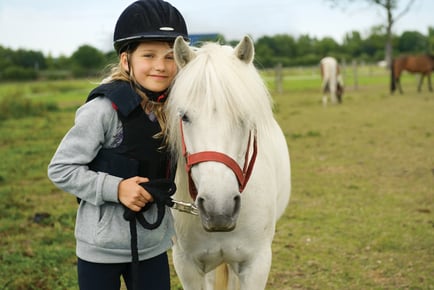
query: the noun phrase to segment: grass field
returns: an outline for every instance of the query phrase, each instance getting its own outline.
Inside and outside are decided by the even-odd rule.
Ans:
[[[315,68],[286,70],[282,94],[273,93],[276,117],[284,130],[291,154],[293,190],[290,203],[284,216],[279,221],[273,247],[273,263],[267,288],[271,290],[302,289],[434,289],[434,93],[427,92],[425,86],[421,94],[416,92],[417,79],[410,75],[405,75],[403,81],[404,95],[390,95],[388,91],[388,73],[368,66],[358,72],[357,91],[350,68],[346,70],[346,91],[343,105],[322,107],[319,86],[319,77]],[[75,110],[95,84],[88,80],[73,81],[0,84],[0,102],[8,96],[29,100],[34,103],[55,103],[51,110],[38,114],[0,120],[0,289],[76,289],[75,241],[73,235],[76,204],[74,197],[55,188],[46,177],[46,168],[60,140],[73,121]],[[274,92],[273,72],[264,72],[264,78]],[[172,289],[182,289],[173,272]]]

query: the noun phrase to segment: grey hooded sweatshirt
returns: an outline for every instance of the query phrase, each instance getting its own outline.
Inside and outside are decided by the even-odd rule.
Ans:
[[[131,252],[129,224],[123,217],[124,207],[118,200],[117,194],[118,186],[122,178],[116,177],[103,172],[96,172],[89,169],[87,165],[93,160],[101,148],[110,148],[117,147],[122,141],[122,124],[110,100],[103,97],[98,97],[86,103],[77,110],[74,125],[63,138],[48,167],[48,177],[59,188],[76,196],[81,199],[77,213],[75,231],[77,256],[81,259],[91,262],[100,263],[120,263],[131,262]],[[174,234],[173,218],[170,209],[166,208],[166,213],[160,226],[153,230],[148,230],[139,225],[137,227],[139,260],[149,259],[166,251],[171,247]],[[150,209],[144,212],[145,219],[151,222],[156,219],[157,209],[154,204]]]

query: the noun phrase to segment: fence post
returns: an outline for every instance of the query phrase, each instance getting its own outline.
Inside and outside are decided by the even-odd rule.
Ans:
[[[283,85],[282,64],[280,63],[278,63],[275,68],[275,88],[278,94],[282,94],[283,92]]]
[[[352,62],[353,70],[354,87],[354,90],[358,90],[358,71],[357,62],[354,58]]]

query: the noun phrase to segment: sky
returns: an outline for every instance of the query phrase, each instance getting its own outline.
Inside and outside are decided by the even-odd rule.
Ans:
[[[345,34],[357,30],[364,36],[369,35],[372,27],[387,23],[384,9],[361,0],[346,6],[331,7],[330,1],[322,0],[167,0],[183,14],[190,34],[211,33],[220,33],[228,40],[237,40],[248,34],[255,40],[266,35],[286,34],[296,37],[307,35],[318,38],[331,37],[341,44]],[[104,52],[112,50],[112,39],[114,27],[120,14],[134,0],[0,0],[0,45],[8,48],[40,51],[45,55],[56,57],[63,55],[68,57],[82,45],[90,45]],[[405,31],[418,31],[427,36],[428,27],[434,27],[434,0],[415,0],[411,10],[394,24],[394,33],[400,34]],[[402,10],[409,0],[398,0],[401,4],[396,13]]]

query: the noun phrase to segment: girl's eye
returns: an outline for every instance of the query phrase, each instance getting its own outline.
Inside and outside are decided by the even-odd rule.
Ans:
[[[166,59],[173,60],[174,60],[174,56],[172,55],[168,55],[167,54]]]
[[[153,55],[151,54],[144,54],[143,57],[148,58],[153,58]]]

